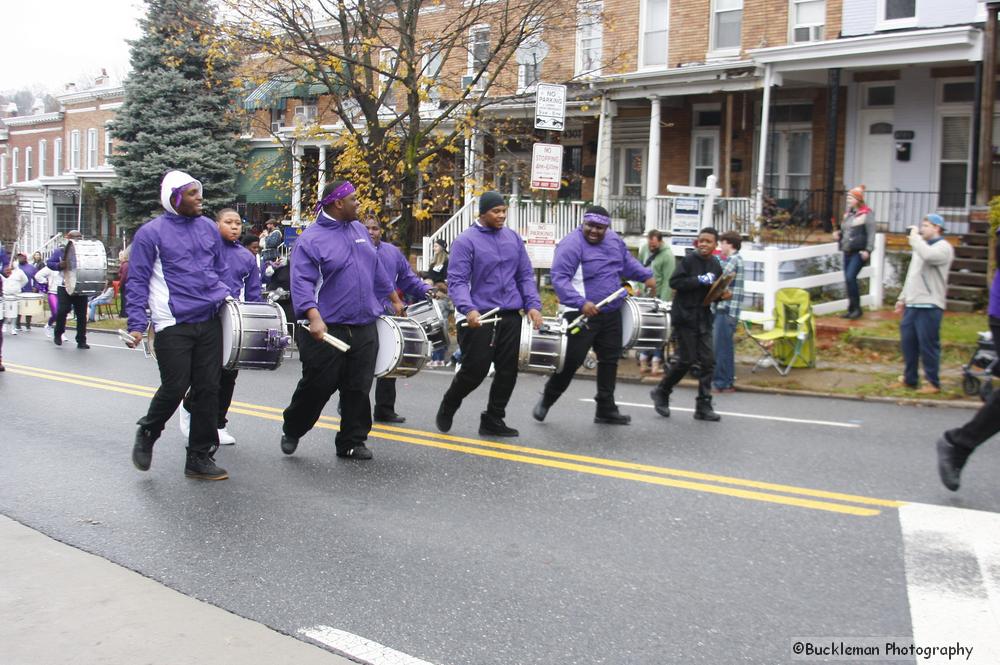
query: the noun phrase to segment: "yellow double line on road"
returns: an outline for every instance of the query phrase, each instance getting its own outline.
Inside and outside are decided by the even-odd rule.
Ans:
[[[593,475],[816,510],[860,516],[880,515],[880,508],[898,508],[903,502],[759,481],[549,450],[450,435],[408,428],[376,424],[372,431],[372,437],[485,457]],[[147,398],[152,397],[156,389],[152,387],[58,371],[8,363],[8,371],[20,375]],[[283,409],[243,402],[233,401],[230,412],[281,422]],[[336,430],[339,419],[323,416],[315,427]]]

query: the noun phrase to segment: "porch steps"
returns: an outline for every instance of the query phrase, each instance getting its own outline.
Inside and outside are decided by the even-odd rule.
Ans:
[[[970,312],[981,308],[985,305],[988,296],[987,281],[989,230],[988,209],[974,209],[969,212],[968,232],[960,238],[955,253],[956,257],[952,264],[948,279],[947,301],[946,306],[949,311],[959,311]]]

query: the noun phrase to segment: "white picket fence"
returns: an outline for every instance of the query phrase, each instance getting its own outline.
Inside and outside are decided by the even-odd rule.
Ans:
[[[747,276],[759,272],[763,275],[761,280],[744,279],[744,297],[749,298],[754,294],[761,294],[763,301],[762,310],[742,309],[741,318],[752,321],[765,322],[765,328],[773,328],[773,323],[768,321],[773,315],[777,292],[784,288],[808,288],[844,284],[844,274],[842,270],[797,277],[782,277],[782,265],[790,262],[829,257],[838,257],[842,254],[836,242],[792,248],[781,248],[769,246],[758,249],[747,248],[740,251]],[[882,307],[884,297],[886,235],[880,232],[876,238],[870,262],[860,273],[858,279],[869,278],[869,291],[861,295],[861,306]],[[843,299],[813,304],[815,314],[827,314],[847,309],[847,299]],[[680,258],[686,252],[684,247],[673,246],[671,251]],[[755,263],[760,264],[761,270],[755,270]]]

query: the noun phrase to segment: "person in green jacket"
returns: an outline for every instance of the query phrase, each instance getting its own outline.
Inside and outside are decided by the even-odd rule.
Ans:
[[[662,233],[655,229],[648,232],[646,244],[640,247],[639,258],[643,265],[652,269],[656,283],[656,298],[669,302],[672,300],[672,290],[669,283],[675,267],[675,258],[668,243],[664,241]],[[657,375],[663,373],[663,351],[661,347],[651,354],[644,351],[639,354],[640,371],[642,374],[651,373]]]

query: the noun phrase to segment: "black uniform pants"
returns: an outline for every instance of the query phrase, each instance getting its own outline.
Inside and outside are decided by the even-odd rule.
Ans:
[[[220,371],[220,379],[218,395],[218,409],[216,421],[218,429],[224,429],[228,422],[227,414],[230,407],[234,393],[236,381],[238,376],[238,370],[230,370],[223,368]],[[183,408],[191,413],[193,408],[192,404],[191,392],[189,391],[185,396],[183,402]]]
[[[303,373],[289,405],[284,411],[283,433],[289,437],[300,438],[314,426],[333,393],[340,390],[341,424],[335,440],[337,452],[344,453],[365,442],[372,427],[372,418],[369,394],[373,380],[378,344],[377,326],[373,323],[358,326],[327,323],[329,333],[349,344],[351,348],[345,353],[324,342],[315,340],[306,329],[299,328],[296,333]]]
[[[191,398],[191,423],[188,445],[189,452],[212,452],[219,445],[216,423],[221,366],[222,332],[219,318],[204,322],[176,324],[156,333],[154,340],[155,352],[160,374],[161,384],[151,401],[147,414],[137,423],[158,437],[190,388]]]
[[[462,352],[461,365],[442,401],[441,409],[453,415],[459,408],[464,398],[476,389],[487,376],[491,362],[495,369],[486,413],[497,418],[504,418],[506,406],[515,387],[517,376],[517,365],[522,319],[519,311],[508,310],[499,312],[500,321],[477,328],[458,327],[458,342]]]
[[[543,390],[543,403],[547,406],[554,404],[567,388],[579,367],[583,364],[589,350],[593,348],[598,358],[597,375],[597,393],[595,397],[598,413],[616,412],[617,408],[615,404],[614,395],[618,362],[621,355],[622,345],[622,328],[621,309],[610,312],[603,312],[588,320],[587,326],[582,328],[575,334],[567,334],[567,351],[563,369],[549,378]],[[579,312],[570,312],[564,315],[567,321],[571,321],[578,317]]]
[[[971,420],[961,427],[949,430],[945,434],[946,439],[954,445],[970,452],[989,439],[1000,430],[1000,390],[994,390],[988,399]]]
[[[396,378],[379,378],[375,380],[375,398],[374,413],[376,417],[385,416],[395,413],[396,389]]]
[[[57,292],[57,300],[58,306],[54,334],[54,339],[61,339],[66,329],[67,317],[72,309],[76,320],[76,343],[85,345],[88,316],[88,297],[82,294],[70,295],[63,286],[59,286]]]
[[[673,330],[677,340],[677,356],[672,362],[669,370],[658,385],[658,390],[668,396],[674,387],[687,373],[696,362],[700,367],[698,378],[698,402],[711,402],[711,383],[714,370],[714,357],[712,337],[712,327],[710,322],[704,322],[696,326],[678,326]]]

